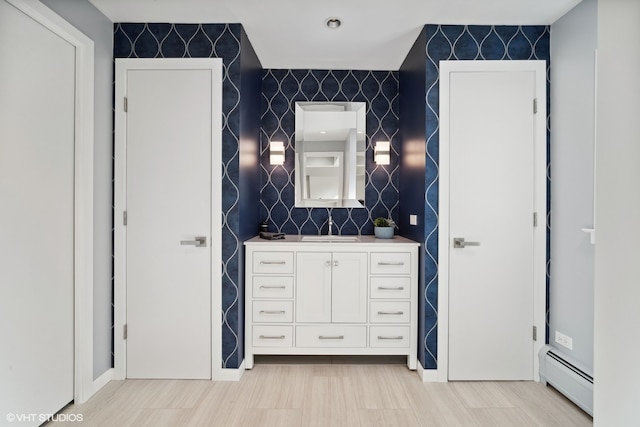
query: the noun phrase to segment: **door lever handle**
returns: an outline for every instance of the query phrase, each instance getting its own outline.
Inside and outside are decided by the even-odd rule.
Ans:
[[[182,240],[180,241],[180,245],[192,245],[196,247],[206,247],[206,237],[204,236],[198,236],[193,240]]]
[[[464,240],[466,239],[462,238],[453,238],[453,247],[456,248],[464,248],[468,246],[480,246],[480,242],[469,242]]]

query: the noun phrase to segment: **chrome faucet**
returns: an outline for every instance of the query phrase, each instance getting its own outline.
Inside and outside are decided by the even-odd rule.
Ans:
[[[332,216],[329,216],[328,219],[328,236],[332,236],[333,234],[332,230],[333,224]]]

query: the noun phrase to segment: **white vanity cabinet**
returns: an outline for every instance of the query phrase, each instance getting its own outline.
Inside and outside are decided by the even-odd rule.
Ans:
[[[362,236],[353,242],[305,242],[298,236],[287,236],[285,240],[271,241],[255,238],[246,242],[245,269],[245,368],[252,369],[255,354],[308,355],[406,355],[409,369],[416,369],[417,351],[417,303],[418,243],[397,236],[392,239],[377,239],[372,236]]]
[[[367,252],[317,252],[297,251],[296,256],[296,322],[305,323],[366,323],[367,313]]]

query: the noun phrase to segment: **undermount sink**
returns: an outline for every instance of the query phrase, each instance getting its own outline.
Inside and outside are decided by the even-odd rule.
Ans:
[[[356,242],[360,241],[359,236],[340,236],[318,235],[308,235],[306,236],[302,236],[301,241],[304,242],[325,243],[348,242]]]

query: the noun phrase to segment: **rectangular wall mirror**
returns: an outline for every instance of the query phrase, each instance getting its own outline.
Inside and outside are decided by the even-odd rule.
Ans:
[[[295,102],[295,207],[326,207],[364,208],[364,202],[366,173],[365,164],[366,136],[366,104],[362,102]]]

